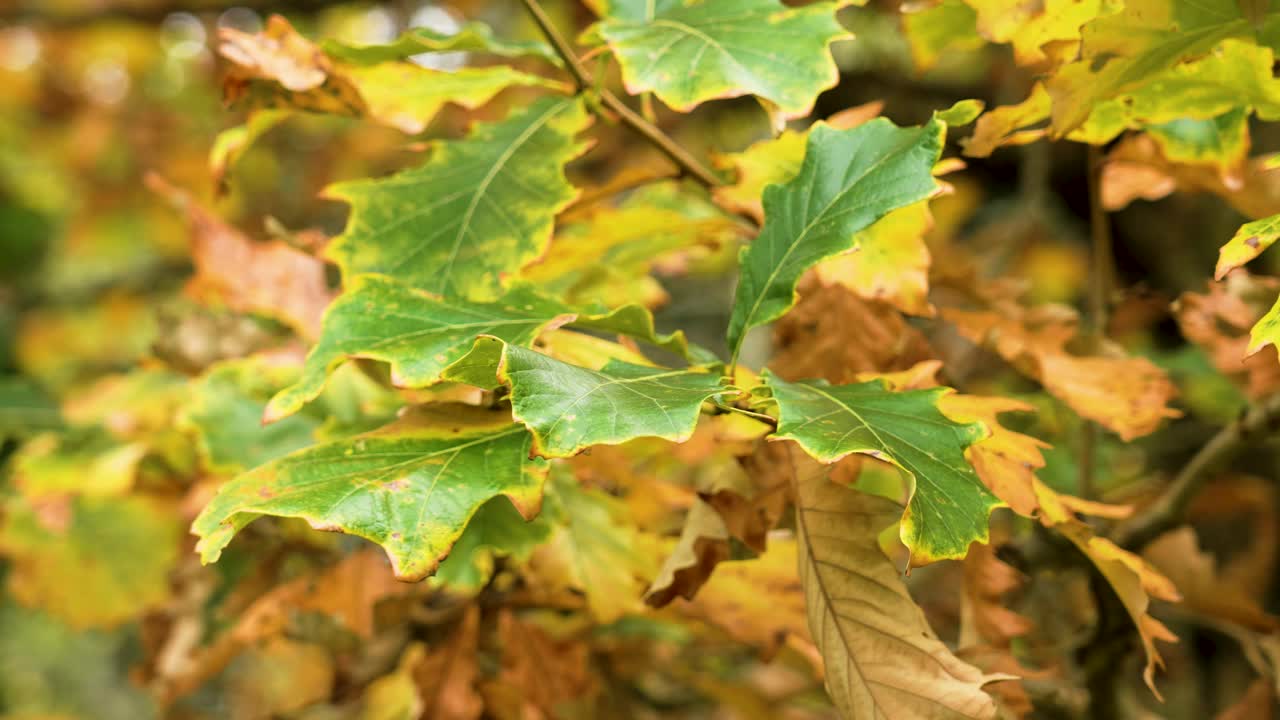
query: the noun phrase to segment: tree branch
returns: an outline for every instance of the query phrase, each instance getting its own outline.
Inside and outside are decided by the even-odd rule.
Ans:
[[[1251,407],[1236,420],[1225,427],[1197,452],[1183,468],[1161,496],[1144,510],[1118,529],[1115,540],[1121,546],[1136,551],[1181,523],[1187,507],[1211,476],[1210,472],[1249,442],[1280,429],[1280,392]]]
[[[708,187],[722,185],[723,181],[679,144],[657,127],[632,110],[615,95],[605,88],[599,88],[599,96],[602,104],[617,115],[622,123],[645,138],[670,158],[683,172]],[[572,48],[555,27],[537,0],[523,0],[525,6],[546,37],[561,57],[580,91],[591,89],[594,85],[593,79]]]
[[[1090,210],[1090,224],[1091,244],[1087,326],[1086,337],[1090,352],[1096,353],[1100,350],[1106,335],[1114,271],[1113,248],[1109,220],[1101,196],[1101,176],[1104,160],[1101,146],[1088,145],[1086,169]],[[1087,421],[1083,429],[1079,454],[1079,494],[1087,500],[1096,497],[1095,459],[1098,434],[1097,424]]]

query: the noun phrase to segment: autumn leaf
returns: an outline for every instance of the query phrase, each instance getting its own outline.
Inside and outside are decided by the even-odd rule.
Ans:
[[[445,104],[452,103],[468,109],[476,109],[510,86],[566,88],[561,84],[505,65],[462,68],[448,72],[399,61],[408,58],[401,52],[415,45],[423,52],[450,47],[500,47],[486,26],[475,24],[451,40],[423,28],[404,36],[395,45],[355,48],[328,42],[324,50],[302,37],[281,16],[272,16],[264,33],[251,34],[223,27],[219,52],[234,64],[224,87],[229,101],[257,109],[300,110],[358,117],[367,116],[409,134],[421,133]],[[250,124],[244,133],[228,136],[225,141],[241,152],[262,129]]]
[[[904,319],[901,314],[885,304],[861,299],[845,286],[837,285],[823,287],[819,282],[801,282],[799,303],[776,323],[773,329],[774,355],[770,362],[771,369],[787,381],[818,377],[838,385],[856,381],[861,373],[905,370],[933,357],[933,351],[924,335]]]
[[[1051,66],[1060,60],[1073,58],[1079,45],[1082,25],[1112,10],[1114,3],[1109,0],[1048,0],[1042,3],[1027,4],[1012,0],[964,0],[974,9],[976,30],[991,42],[1011,44],[1017,64],[1028,66]]]
[[[943,310],[943,317],[954,323],[961,334],[976,343],[987,344],[1022,372],[1042,383],[1047,391],[1064,402],[1083,417],[1097,422],[1126,440],[1152,433],[1166,419],[1180,414],[1167,406],[1176,390],[1163,371],[1144,358],[1119,355],[1079,356],[1069,353],[1065,347],[1077,332],[1075,315],[1070,310],[1056,306],[1045,306],[1026,310],[1011,304],[1000,304],[995,311]]]
[[[115,627],[162,605],[170,596],[168,574],[179,553],[180,521],[172,504],[141,497],[75,497],[36,502],[13,497],[4,504],[4,516],[0,531],[0,554],[9,560],[11,569],[6,580],[6,590],[22,604],[42,608],[73,628]],[[73,585],[65,581],[71,575],[77,579]]]
[[[588,611],[599,623],[608,623],[643,607],[639,601],[646,581],[656,570],[645,539],[628,520],[625,507],[617,500],[597,490],[584,489],[567,474],[553,474],[547,512],[558,518],[559,523],[550,541],[535,552],[531,560],[531,568],[541,582],[553,589],[570,588],[585,594]]]
[[[1215,273],[1215,280],[1221,280],[1232,270],[1240,267],[1256,257],[1272,245],[1280,236],[1280,215],[1275,215],[1242,225],[1234,236],[1221,249]]]
[[[1252,36],[1253,26],[1242,16],[1237,4],[1226,2],[1206,6],[1193,0],[1145,0],[1127,3],[1121,12],[1101,15],[1080,28],[1082,39],[1079,58],[1059,69],[1046,85],[1053,102],[1052,126],[1055,136],[1061,136],[1081,125],[1099,104],[1186,60],[1205,55],[1226,38]]]
[[[263,515],[303,518],[317,528],[354,534],[384,546],[398,578],[419,581],[434,571],[483,503],[504,494],[526,520],[537,514],[547,465],[529,457],[532,438],[520,425],[511,425],[503,414],[465,407],[434,407],[408,415],[384,428],[355,437],[312,446],[264,465],[227,483],[193,523],[193,532],[201,538],[197,548],[205,562],[215,562],[235,534],[250,522]]]
[[[797,543],[794,538],[776,537],[769,542],[767,550],[755,558],[719,564],[706,582],[690,602],[675,605],[680,611],[720,628],[734,638],[758,649],[764,658],[771,658],[786,644],[811,642],[805,607],[805,593],[796,575],[797,561]]]
[[[822,2],[791,9],[774,0],[710,0],[692,5],[677,0],[662,0],[642,6],[635,2],[611,3],[602,21],[593,28],[618,58],[624,83],[630,93],[654,92],[664,103],[683,113],[708,100],[754,94],[776,104],[787,118],[808,115],[818,94],[837,83],[838,76],[827,46],[849,35],[834,17],[841,3]]]
[[[1180,296],[1174,306],[1174,315],[1184,336],[1204,349],[1215,369],[1242,387],[1251,398],[1265,397],[1280,386],[1280,366],[1274,349],[1251,354],[1247,352],[1250,342],[1250,330],[1261,318],[1272,299],[1280,294],[1280,283],[1272,278],[1251,275],[1241,269],[1229,273],[1224,280],[1209,283],[1206,293],[1185,292]]]
[[[859,234],[857,251],[828,259],[817,265],[817,275],[824,283],[842,285],[869,299],[885,302],[910,315],[931,316],[936,312],[928,299],[928,273],[932,258],[923,238],[934,224],[926,203],[921,202],[891,212]]]
[[[232,63],[224,82],[224,95],[229,103],[244,102],[248,96],[257,107],[285,107],[344,115],[360,115],[366,108],[359,92],[350,81],[335,69],[335,65],[320,48],[297,32],[287,20],[279,15],[272,15],[268,20],[266,29],[260,33],[249,33],[228,27],[219,28],[218,53]]]
[[[505,610],[498,616],[497,631],[503,643],[502,668],[497,678],[481,687],[490,709],[499,704],[497,695],[514,696],[514,703],[518,708],[514,717],[555,718],[568,706],[597,692],[599,683],[591,663],[590,645],[579,638],[555,638],[533,623],[519,619],[512,611]]]
[[[1041,522],[1061,534],[1074,544],[1090,561],[1114,590],[1134,624],[1146,655],[1144,679],[1156,698],[1161,697],[1155,685],[1155,670],[1164,666],[1164,661],[1156,646],[1156,641],[1176,642],[1177,638],[1165,625],[1149,614],[1151,598],[1174,602],[1180,601],[1181,597],[1173,583],[1139,556],[1121,548],[1109,539],[1097,536],[1089,525],[1081,521],[1059,500],[1050,493],[1042,493],[1040,497],[1042,509]]]
[[[898,571],[880,549],[878,537],[904,510],[889,500],[842,487],[830,481],[823,470],[800,458],[795,478],[796,520],[800,582],[804,586],[809,626],[825,661],[825,680],[830,696],[844,717],[995,718],[997,708],[981,686],[1009,676],[985,674],[955,657],[936,637],[899,578]]]
[[[944,388],[893,392],[881,381],[834,386],[824,381],[786,382],[768,373],[765,380],[780,413],[776,438],[792,440],[818,461],[831,464],[852,453],[865,454],[898,466],[909,484],[909,502],[902,518],[901,539],[911,552],[911,565],[922,565],[941,559],[964,557],[972,541],[986,542],[988,534],[987,519],[991,509],[1004,504],[986,488],[965,458],[965,450],[988,434],[982,425],[953,422],[939,410],[940,399],[951,390]]]
[[[228,713],[238,717],[257,717],[290,714],[329,698],[333,690],[336,672],[333,660],[328,650],[319,644],[298,641],[282,637],[273,637],[260,646],[251,648],[228,669],[227,681],[230,699]]]
[[[690,507],[679,540],[646,592],[645,602],[654,607],[664,607],[677,596],[691,599],[712,574],[717,565],[730,557],[730,537],[724,521],[713,506],[699,499]]]
[[[315,338],[319,333],[321,317],[332,296],[327,284],[324,262],[277,240],[266,243],[255,242],[196,203],[185,193],[154,174],[147,177],[148,185],[186,215],[191,231],[192,256],[197,270],[187,286],[187,293],[205,303],[224,304],[235,311],[262,313],[285,322],[306,338]]]
[[[499,295],[504,279],[543,252],[550,239],[554,215],[577,195],[563,176],[564,165],[587,149],[573,137],[587,126],[588,118],[579,100],[546,97],[496,123],[478,124],[464,141],[438,141],[427,163],[383,179],[350,181],[331,186],[326,193],[353,206],[346,230],[328,246],[327,253],[342,269],[346,280],[365,273],[381,273],[440,296],[491,299]]]
[[[893,210],[927,198],[937,189],[931,173],[941,149],[945,126],[936,120],[920,128],[899,128],[881,118],[847,131],[837,131],[821,125],[810,132],[804,161],[798,175],[786,184],[766,187],[764,197],[765,223],[759,235],[741,256],[741,272],[727,335],[735,359],[748,329],[778,318],[795,303],[796,286],[802,274],[815,263],[854,247],[855,234]]]

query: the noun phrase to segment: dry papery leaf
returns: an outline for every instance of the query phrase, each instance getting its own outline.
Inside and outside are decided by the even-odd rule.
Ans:
[[[220,28],[218,52],[231,63],[223,84],[224,97],[228,103],[236,103],[250,93],[255,80],[269,81],[268,87],[280,86],[278,92],[288,95],[288,106],[318,112],[329,112],[341,115],[354,115],[364,111],[365,104],[354,84],[344,76],[336,72],[333,63],[321,49],[298,33],[286,19],[273,14],[268,20],[266,29],[260,33],[247,33],[228,27]]]
[[[943,309],[943,314],[963,336],[976,343],[989,346],[1019,371],[1040,382],[1050,394],[1061,400],[1083,417],[1097,422],[1127,441],[1154,432],[1166,418],[1178,417],[1181,413],[1167,406],[1177,390],[1163,371],[1145,358],[1126,356],[1116,346],[1106,345],[1101,355],[1083,356],[1073,354],[1066,348],[1078,333],[1078,315],[1066,306],[1048,305],[1027,309],[1007,300],[998,302],[986,310]]]
[[[1208,282],[1208,293],[1184,292],[1174,305],[1174,314],[1184,336],[1204,349],[1215,368],[1241,387],[1251,399],[1257,399],[1270,394],[1280,387],[1280,363],[1275,346],[1266,346],[1253,355],[1247,355],[1251,329],[1266,312],[1280,291],[1280,279],[1252,275],[1242,268],[1231,272],[1224,280]]]
[[[995,718],[998,708],[982,686],[1014,677],[1001,674],[988,675],[957,658],[939,641],[900,579],[898,570],[880,548],[878,535],[903,515],[901,505],[830,482],[824,467],[795,450],[796,533],[800,583],[804,588],[809,625],[823,657],[827,690],[844,717]]]
[[[313,340],[319,336],[322,316],[334,294],[328,287],[324,262],[281,241],[256,242],[226,223],[198,204],[185,192],[174,187],[158,175],[149,174],[146,181],[150,188],[170,201],[176,209],[185,213],[191,230],[192,257],[197,271],[185,288],[188,294],[199,301],[215,305],[224,305],[238,312],[260,313],[274,317],[290,326],[306,339]]]
[[[786,380],[822,378],[836,384],[854,382],[858,373],[904,370],[933,357],[933,353],[923,335],[907,324],[899,313],[887,305],[862,299],[846,288],[838,285],[822,286],[811,278],[801,282],[800,299],[797,306],[775,324],[774,335],[775,355],[768,365],[776,374]]]

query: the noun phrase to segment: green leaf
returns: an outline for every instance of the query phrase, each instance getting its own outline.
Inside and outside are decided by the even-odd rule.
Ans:
[[[982,424],[961,424],[948,419],[937,407],[938,398],[951,391],[946,388],[893,392],[881,381],[835,386],[820,380],[788,383],[767,372],[765,377],[779,411],[779,427],[774,437],[795,440],[812,458],[831,464],[852,453],[861,453],[895,464],[909,481],[909,503],[902,520],[901,539],[911,552],[911,564],[919,565],[942,559],[965,557],[970,543],[988,541],[987,517],[993,508],[1003,505],[985,486],[965,458],[965,449],[988,435]]]
[[[682,0],[653,0],[640,17],[632,4],[622,4],[628,10],[606,17],[595,29],[618,58],[625,86],[632,95],[652,91],[666,104],[682,113],[708,100],[754,94],[775,103],[788,118],[808,115],[818,94],[838,82],[838,72],[827,46],[849,35],[834,17],[841,3],[821,2],[791,9],[774,0],[705,0],[693,4]]]
[[[503,279],[543,252],[549,241],[555,215],[577,195],[564,176],[564,165],[587,148],[573,137],[588,125],[588,117],[580,101],[574,99],[544,98],[499,123],[478,125],[465,140],[437,143],[428,162],[384,179],[351,181],[329,187],[328,194],[353,206],[346,231],[329,246],[328,253],[348,279],[363,273],[382,273],[438,295],[490,299],[499,295]]]
[[[343,61],[356,64],[376,64],[389,61],[406,59],[413,56],[425,53],[458,52],[480,52],[509,57],[534,56],[559,66],[563,63],[549,45],[541,41],[507,41],[497,38],[489,26],[480,22],[473,21],[465,24],[456,33],[446,34],[424,27],[410,29],[389,44],[356,46],[333,40],[326,40],[321,45],[327,55]]]
[[[63,423],[58,403],[31,381],[17,376],[2,376],[0,380],[0,440],[12,436],[22,436],[45,430],[59,429]]]
[[[38,505],[16,497],[5,503],[0,538],[0,553],[13,564],[6,583],[8,592],[25,605],[39,607],[73,627],[107,627],[121,624],[163,604],[170,595],[168,574],[177,562],[180,525],[177,507],[142,497],[67,498],[63,506]]]
[[[892,524],[902,507],[886,499],[837,485],[824,472],[799,464],[794,476],[799,579],[804,591],[808,625],[825,662],[825,683],[830,697],[845,718],[917,718],[933,720],[988,719],[997,717],[997,705],[981,688],[985,683],[1011,676],[986,674],[959,659],[939,640],[878,542],[879,533]]]
[[[214,472],[232,474],[252,468],[311,444],[320,422],[312,417],[299,415],[265,426],[261,421],[267,401],[276,391],[297,379],[297,367],[274,364],[263,358],[248,358],[220,363],[207,371],[193,386],[190,404],[181,412],[180,421],[194,430],[207,467]]]
[[[505,498],[496,498],[485,503],[472,518],[446,558],[442,561],[433,577],[434,581],[454,591],[479,591],[492,576],[496,556],[504,556],[520,562],[526,561],[535,548],[551,536],[553,526],[545,511],[532,520],[526,521]]]
[[[492,412],[467,406],[431,406],[376,431],[347,439],[310,447],[253,470],[227,483],[193,523],[193,532],[201,538],[196,548],[205,562],[215,562],[233,536],[255,518],[265,515],[305,518],[313,527],[353,534],[378,543],[386,550],[398,578],[417,581],[432,573],[480,507],[489,500],[504,494],[525,519],[538,514],[547,465],[530,457],[532,436],[521,426],[511,424],[506,412]]]
[[[441,298],[430,293],[413,289],[386,276],[365,275],[356,277],[347,291],[326,310],[320,341],[309,353],[300,379],[271,398],[263,418],[269,423],[292,414],[320,394],[333,370],[351,358],[364,358],[390,363],[393,384],[403,387],[422,387],[447,379],[488,388],[498,385],[496,373],[501,348],[472,346],[479,335],[491,336],[508,344],[528,346],[544,331],[570,323],[585,329],[628,335],[686,357],[690,352],[682,333],[658,334],[648,309],[632,305],[593,314],[580,314],[523,286],[515,287],[496,302],[469,302],[454,298]]]
[[[943,145],[945,125],[935,118],[923,127],[899,128],[887,120],[877,119],[845,132],[821,124],[810,132],[803,164],[798,175],[787,184],[766,186],[764,193],[765,222],[761,232],[741,256],[739,282],[728,329],[728,339],[735,361],[747,330],[778,318],[795,303],[796,285],[803,273],[817,262],[855,247],[855,235],[894,209],[928,198],[937,187],[931,173]]]
[[[1233,269],[1240,267],[1255,258],[1280,239],[1280,214],[1243,224],[1231,239],[1221,248],[1215,272],[1215,279],[1221,280]]]
[[[612,359],[599,371],[575,366],[524,348],[508,345],[504,350],[499,377],[510,385],[513,416],[528,426],[534,437],[533,450],[544,457],[570,457],[593,445],[618,444],[640,437],[655,437],[682,443],[693,433],[704,401],[728,390],[719,375],[692,369],[677,370],[636,365]]]
[[[356,277],[325,313],[320,341],[309,351],[300,380],[276,394],[267,406],[265,418],[269,423],[294,413],[321,393],[331,372],[350,358],[365,358],[390,363],[393,383],[403,387],[421,387],[437,382],[449,368],[474,362],[468,358],[477,335],[491,335],[511,344],[528,345],[543,331],[574,319],[561,305],[540,297],[525,288],[516,288],[494,303],[471,303],[454,298],[446,299],[409,287],[386,276],[366,275]],[[496,368],[496,356],[490,366]],[[496,376],[488,385],[496,385]]]

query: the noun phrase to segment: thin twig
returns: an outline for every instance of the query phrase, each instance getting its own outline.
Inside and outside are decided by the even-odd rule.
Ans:
[[[679,166],[684,173],[691,176],[707,187],[713,187],[723,184],[721,179],[663,131],[632,110],[608,89],[600,88],[598,92],[601,103],[616,115],[622,123],[648,140]],[[555,27],[537,0],[523,0],[525,6],[546,37],[561,57],[580,91],[593,89],[594,84],[591,76],[566,40]]]
[[[1090,210],[1091,250],[1087,324],[1085,337],[1091,353],[1097,353],[1102,347],[1108,325],[1109,307],[1114,269],[1112,241],[1109,221],[1101,196],[1101,176],[1104,159],[1101,146],[1089,145],[1086,169]],[[1087,421],[1083,429],[1079,451],[1079,476],[1078,493],[1087,500],[1096,497],[1096,449],[1099,431],[1095,423]]]
[[[1158,499],[1118,529],[1115,539],[1118,544],[1132,550],[1138,550],[1181,523],[1187,507],[1204,485],[1212,476],[1211,471],[1249,442],[1280,429],[1280,394],[1276,394],[1249,409],[1236,420],[1225,427],[1197,452]]]

